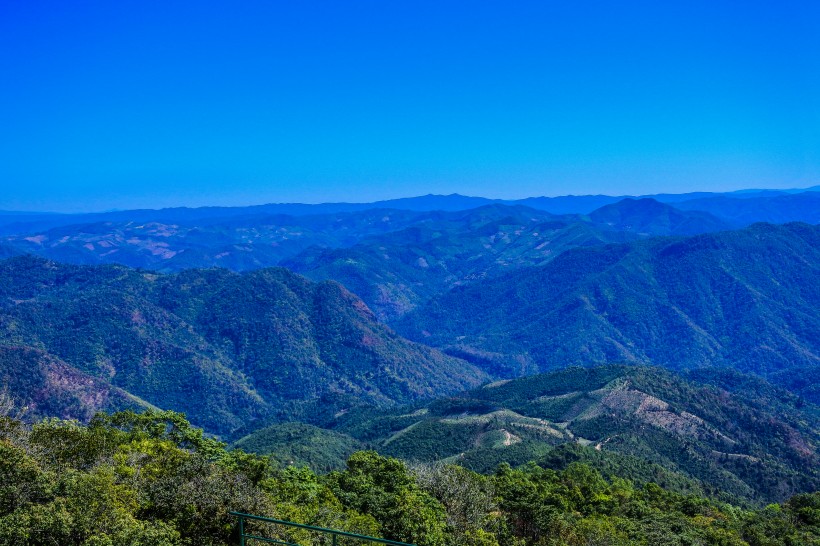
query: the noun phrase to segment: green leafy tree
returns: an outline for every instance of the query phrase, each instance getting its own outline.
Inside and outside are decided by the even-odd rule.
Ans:
[[[372,514],[378,522],[384,536],[396,540],[414,543],[420,546],[443,546],[446,542],[446,512],[437,500],[420,488],[404,463],[396,459],[382,456],[372,451],[357,452],[349,459],[346,471],[332,473],[327,477],[334,492],[343,504],[360,512]]]

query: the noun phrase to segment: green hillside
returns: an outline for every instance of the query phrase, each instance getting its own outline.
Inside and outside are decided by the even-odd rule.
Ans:
[[[594,368],[571,368],[560,372],[488,384],[482,388],[420,406],[385,411],[363,410],[339,417],[334,428],[373,445],[380,452],[410,460],[455,462],[479,471],[490,471],[500,463],[523,464],[534,459],[555,468],[581,459],[608,472],[644,482],[659,482],[682,491],[706,494],[739,502],[765,503],[781,500],[799,492],[816,490],[820,484],[820,410],[770,385],[767,389],[768,397],[780,400],[775,404],[765,397],[755,398],[763,385],[751,377],[748,381],[756,389],[735,385],[734,391],[692,381],[658,368],[613,366]],[[577,451],[579,445],[590,449]]]
[[[234,443],[233,447],[245,452],[268,456],[282,466],[306,466],[315,471],[324,473],[333,470],[343,469],[349,457],[355,452],[365,449],[365,444],[345,434],[302,423],[291,422],[274,425],[258,430]]]
[[[586,365],[622,362],[659,365],[677,370],[709,366],[730,367],[746,373],[754,373],[790,387],[817,402],[816,389],[810,382],[801,384],[800,378],[815,373],[820,361],[820,227],[803,224],[772,225],[757,224],[746,229],[680,238],[658,238],[626,244],[568,251],[543,267],[526,269],[456,289],[437,297],[395,324],[399,333],[470,359],[496,375],[516,376],[533,369],[545,371],[573,364]]]
[[[0,358],[13,358],[13,349],[37,349],[47,362],[58,362],[76,376],[93,378],[95,387],[127,393],[156,406],[185,412],[193,421],[212,432],[226,433],[254,419],[319,418],[322,411],[331,413],[358,404],[389,405],[456,391],[479,384],[487,377],[471,365],[421,345],[410,343],[378,323],[363,303],[336,283],[313,283],[284,269],[265,269],[244,275],[223,270],[191,270],[168,276],[116,266],[68,266],[27,256],[0,262],[0,346],[5,348]],[[24,405],[45,398],[54,403],[78,389],[74,381],[57,381],[51,373],[42,393],[26,386],[28,374],[8,359],[0,368],[10,376],[9,384],[26,387],[14,393]],[[72,411],[56,406],[49,409],[55,415],[82,416],[109,403],[122,408],[115,398],[82,396],[65,403],[85,406]]]

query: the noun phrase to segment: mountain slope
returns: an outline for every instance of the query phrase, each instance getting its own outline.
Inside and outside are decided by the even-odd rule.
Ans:
[[[126,409],[136,410],[150,408],[149,404],[102,380],[81,372],[58,359],[37,349],[0,346],[0,384],[4,391],[0,393],[10,397],[16,406],[12,411],[21,413],[29,419],[44,417],[56,417],[86,421],[99,411],[111,412]]]
[[[817,368],[820,362],[820,228],[797,223],[780,226],[758,224],[743,230],[680,238],[662,238],[600,248],[567,251],[544,267],[527,269],[464,287],[459,287],[433,300],[396,323],[397,329],[410,337],[470,358],[494,373],[511,376],[575,364],[586,365],[620,361],[686,369],[710,365],[725,366],[779,380],[793,372],[799,375]]]
[[[266,269],[243,275],[221,270],[189,270],[177,275],[161,275],[115,266],[94,267],[61,265],[28,256],[0,261],[0,347],[32,347],[62,361],[77,371],[160,407],[186,412],[193,421],[213,432],[225,433],[251,420],[302,417],[334,411],[357,404],[391,404],[455,391],[483,381],[486,376],[465,362],[403,339],[376,322],[364,303],[335,283],[315,284],[284,269]]]
[[[774,407],[754,399],[754,392],[737,386],[735,392],[694,382],[659,368],[610,366],[589,369],[573,368],[554,373],[494,383],[453,397],[418,406],[387,411],[352,413],[337,420],[336,429],[368,442],[384,453],[420,461],[447,460],[486,470],[495,462],[543,459],[553,466],[562,458],[583,456],[583,452],[556,448],[568,444],[588,445],[608,462],[638,477],[655,479],[656,474],[690,488],[693,482],[709,494],[766,503],[820,487],[820,414],[817,407],[795,405],[796,400],[770,386],[767,391],[781,396],[781,404]]]

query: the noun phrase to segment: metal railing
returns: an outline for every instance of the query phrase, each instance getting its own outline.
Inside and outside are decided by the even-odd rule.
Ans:
[[[411,544],[363,535],[280,520],[237,512],[231,512],[232,516],[238,517],[240,541],[240,546],[246,546],[249,541],[257,541],[272,544],[276,544],[288,546],[303,546],[295,542],[289,542],[285,540],[276,539],[248,533],[246,527],[246,520],[281,526],[313,532],[330,538],[330,545],[336,546],[340,544],[339,539],[351,539],[358,542],[384,544],[395,546],[416,546]]]

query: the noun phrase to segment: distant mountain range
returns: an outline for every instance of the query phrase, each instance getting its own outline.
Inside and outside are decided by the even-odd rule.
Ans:
[[[109,221],[59,226],[40,233],[8,236],[4,243],[9,250],[34,254],[53,260],[86,265],[113,263],[170,272],[192,268],[219,267],[239,271],[275,266],[283,259],[293,256],[311,247],[347,247],[366,237],[403,229],[423,222],[435,213],[421,213],[406,211],[373,209],[357,213],[345,213],[300,217],[277,215],[256,215],[168,222],[131,220],[114,222]]]
[[[399,333],[471,360],[493,375],[510,376],[525,375],[567,366],[625,362],[653,364],[679,370],[721,365],[766,377],[818,402],[820,395],[816,383],[795,385],[794,377],[816,376],[820,356],[820,227],[797,223],[782,225],[758,224],[742,230],[713,233],[683,238],[653,238],[636,242],[570,250],[543,266],[524,269],[457,288],[435,297],[396,323]]]
[[[112,263],[171,272],[192,268],[223,267],[237,272],[279,265],[290,266],[315,278],[332,278],[349,283],[349,275],[333,276],[320,265],[336,259],[333,255],[321,255],[323,251],[346,249],[359,244],[383,244],[371,239],[386,235],[385,245],[395,244],[389,236],[416,227],[420,233],[438,231],[449,234],[438,242],[458,246],[456,239],[467,227],[478,228],[482,218],[490,223],[521,216],[523,210],[539,221],[551,220],[581,226],[604,242],[659,235],[686,235],[732,229],[758,222],[783,223],[793,221],[820,223],[820,191],[787,192],[762,190],[728,194],[705,194],[660,195],[638,199],[603,196],[540,198],[506,201],[460,196],[427,196],[365,204],[291,205],[264,205],[255,207],[141,210],[79,215],[55,215],[0,213],[0,257],[29,252],[53,260],[86,265]],[[379,316],[392,317],[409,303],[389,301],[386,306],[398,305],[397,310],[378,309]],[[494,273],[483,266],[466,271],[468,277]],[[465,243],[469,247],[476,239],[467,233]],[[377,307],[376,300],[363,295],[369,305]],[[455,249],[441,249],[438,255],[459,251]],[[458,283],[461,270],[450,276]],[[505,269],[505,257],[498,257],[499,264]],[[536,238],[530,240],[538,245],[546,241]],[[523,239],[514,245],[527,247]],[[408,295],[411,307],[416,296]],[[487,256],[500,251],[494,247]]]
[[[440,217],[402,230],[368,238],[349,248],[313,248],[282,261],[281,265],[315,280],[334,279],[358,294],[381,320],[393,320],[427,301],[432,296],[456,286],[523,267],[547,263],[566,249],[634,239],[635,235],[603,230],[578,217],[558,216],[528,208],[492,205],[461,212],[441,213]]]
[[[117,267],[79,268],[21,257],[6,261],[2,279],[7,324],[2,340],[7,346],[31,349],[26,357],[43,375],[56,358],[77,372],[102,380],[142,403],[179,408],[171,392],[191,392],[193,385],[167,384],[200,374],[223,415],[190,413],[195,421],[224,433],[246,420],[307,411],[299,399],[326,393],[287,393],[288,381],[267,383],[267,372],[245,367],[263,358],[302,370],[332,361],[340,368],[320,381],[333,385],[326,392],[352,394],[375,403],[395,403],[452,390],[487,377],[514,377],[571,365],[588,365],[622,361],[679,368],[719,365],[759,374],[818,402],[820,396],[814,377],[820,375],[818,228],[803,224],[757,225],[738,231],[724,231],[729,225],[708,212],[685,211],[651,199],[625,199],[584,215],[557,215],[521,206],[493,205],[455,212],[372,211],[316,216],[220,221],[187,228],[149,224],[66,226],[40,236],[13,238],[0,251],[6,257],[28,250],[66,261],[96,261],[117,248],[123,257],[132,246],[134,266],[184,269],[177,275],[156,275]],[[231,304],[224,285],[263,286],[262,297],[244,303],[252,310],[233,308],[230,316],[184,313],[165,307],[157,288],[191,297],[189,293],[173,286],[190,277],[208,289],[195,301],[203,313]],[[361,339],[390,339],[376,359],[361,342],[343,363],[339,359],[349,349],[336,334],[328,337],[346,348],[318,349],[314,338],[320,334],[317,299],[327,303]],[[316,281],[337,280],[363,300],[333,284],[315,284],[281,269],[256,269],[267,264],[262,251],[235,252],[234,237],[245,237],[244,246],[269,249],[271,259]],[[187,270],[187,265],[214,265],[214,256],[231,255],[232,268],[257,271],[239,276],[224,270]],[[242,338],[226,340],[226,331],[213,332],[210,325],[245,315]],[[153,373],[171,373],[163,366],[136,366],[142,357],[185,366],[188,372],[146,382]],[[375,386],[376,371],[360,374],[362,362],[377,368],[391,361],[398,375]],[[387,321],[412,340],[445,350],[449,357],[397,338],[376,321]],[[430,366],[429,389],[409,376],[408,362]],[[282,337],[278,330],[296,333],[280,356],[260,347]],[[270,326],[286,319],[266,312],[266,305],[300,318],[300,328]],[[30,276],[45,278],[35,297],[19,294]],[[88,407],[103,407],[121,392],[104,388]],[[126,319],[124,308],[153,318],[149,329]],[[284,311],[275,302],[289,292],[300,294],[299,303]],[[96,309],[108,302],[101,312],[76,323],[84,309]],[[102,284],[74,285],[74,277],[99,279]],[[399,377],[409,385],[398,392],[391,382]],[[122,346],[107,345],[109,330]],[[703,233],[686,239],[657,236]],[[320,366],[304,377],[315,383]],[[134,237],[164,243],[135,244]],[[307,244],[321,238],[331,248]],[[785,196],[809,200],[805,193]]]
[[[64,265],[31,257],[19,257],[0,262],[0,377],[20,405],[28,406],[32,415],[53,415],[86,419],[96,410],[156,406],[185,412],[194,422],[212,432],[225,434],[256,419],[303,417],[361,404],[389,405],[456,391],[485,382],[488,376],[467,362],[404,340],[379,323],[361,301],[338,284],[330,282],[315,284],[280,267],[241,275],[223,270],[190,270],[176,275],[164,276],[116,266],[91,267]]]
[[[519,205],[546,211],[556,214],[585,214],[603,206],[628,198],[651,198],[661,202],[670,203],[721,197],[740,199],[773,197],[810,192],[820,192],[820,185],[808,188],[779,190],[761,189],[749,189],[730,192],[695,192],[676,194],[659,194],[610,196],[606,195],[572,195],[553,197],[533,197],[515,200],[510,200],[465,196],[457,194],[443,195],[430,195],[378,201],[369,203],[325,203],[319,204],[279,203],[238,207],[203,207],[195,208],[181,207],[161,209],[143,209],[90,213],[67,214],[36,212],[0,211],[0,233],[10,234],[29,232],[33,229],[48,229],[62,225],[128,221],[143,222],[194,222],[242,216],[284,215],[295,216],[333,214],[345,212],[358,212],[375,209],[389,209],[413,211],[458,211],[494,204]]]

